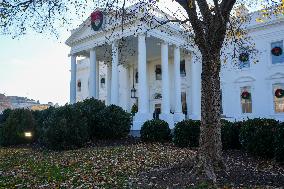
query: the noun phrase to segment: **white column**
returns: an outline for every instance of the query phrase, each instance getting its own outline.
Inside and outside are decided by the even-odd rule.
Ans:
[[[107,87],[107,100],[106,104],[109,105],[111,104],[111,80],[112,68],[111,64],[108,64],[107,67],[107,83],[106,81]]]
[[[161,53],[162,71],[162,114],[169,114],[170,112],[170,106],[169,89],[169,73],[168,50],[168,44],[166,43],[162,43],[161,46]]]
[[[149,96],[148,92],[147,73],[147,65],[146,46],[145,35],[142,34],[138,35],[138,113],[136,113],[134,118],[132,130],[140,130],[145,121],[152,119],[151,115],[149,112]]]
[[[180,71],[180,51],[179,47],[175,47],[174,50],[174,63],[175,87],[175,101],[176,99],[175,108],[175,113],[180,113],[182,112],[181,97],[181,88]]]
[[[91,49],[90,52],[90,62],[89,79],[89,96],[90,98],[94,97],[92,98],[97,98],[96,92],[97,94],[97,74],[96,70],[97,68],[96,53],[95,49]]]
[[[118,105],[118,98],[119,94],[118,87],[118,44],[116,40],[112,45],[112,70],[111,87],[111,104]]]
[[[143,35],[139,35],[138,38],[138,88],[139,96],[138,105],[139,113],[148,113],[149,111],[149,99],[147,91],[148,87],[147,78],[147,73],[146,54],[146,45],[145,36]]]
[[[180,67],[180,48],[176,46],[174,48],[174,70],[175,88],[175,121],[178,122],[183,120],[184,118],[184,116],[182,112],[181,95],[181,84]]]
[[[96,86],[95,84],[96,88],[96,99],[99,99],[99,90],[100,82],[99,67],[99,61],[96,61]]]
[[[76,57],[77,56],[73,55],[71,57],[71,74],[70,89],[70,104],[72,104],[76,103],[76,74],[77,70],[76,61]]]
[[[191,58],[191,70],[192,80],[191,78],[192,92],[191,106],[192,112],[191,119],[193,119],[197,120],[201,118],[201,74],[202,70],[201,62],[198,61],[196,55],[192,53]]]

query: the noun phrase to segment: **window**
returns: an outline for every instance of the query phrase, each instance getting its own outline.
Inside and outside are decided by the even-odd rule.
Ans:
[[[156,80],[161,80],[162,78],[162,74],[161,65],[156,65],[155,72],[156,76]]]
[[[284,98],[283,96],[284,84],[274,84],[273,87],[273,93],[274,105],[274,109],[275,113],[283,113],[284,111]]]
[[[180,73],[181,77],[185,77],[186,75],[185,62],[185,60],[182,60],[180,63]]]
[[[250,60],[249,53],[248,53],[244,51],[245,52],[240,53],[239,58],[239,68],[241,69],[245,68],[249,68],[250,66]]]
[[[249,86],[245,87],[242,87],[241,90],[241,96],[240,94],[241,101],[242,113],[252,113],[252,102],[251,91],[251,87],[247,87]]]
[[[77,85],[77,91],[80,92],[81,92],[81,82],[82,81],[78,80]]]
[[[105,77],[101,78],[100,82],[101,84],[101,88],[104,88],[105,86],[105,78],[103,78]]]
[[[138,83],[138,71],[136,71],[135,78],[135,83]]]
[[[271,43],[271,52],[272,60],[272,64],[275,64],[284,63],[284,59],[283,46],[283,41],[277,41],[279,42],[275,42]],[[280,54],[276,53],[274,55],[273,51],[276,50],[279,52],[282,51],[282,53],[278,53]]]
[[[181,95],[182,107],[182,111],[186,116],[187,114],[187,107],[186,96],[186,92],[182,92]]]

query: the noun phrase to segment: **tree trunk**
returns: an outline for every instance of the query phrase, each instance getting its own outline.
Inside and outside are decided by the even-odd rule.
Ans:
[[[219,76],[221,63],[220,62],[220,52],[216,53],[213,53],[209,55],[202,56],[202,72],[201,77],[202,81],[201,112],[201,125],[200,142],[200,146],[198,154],[198,170],[202,172],[210,181],[216,182],[216,171],[224,168],[222,157],[221,129],[221,102],[220,78]]]

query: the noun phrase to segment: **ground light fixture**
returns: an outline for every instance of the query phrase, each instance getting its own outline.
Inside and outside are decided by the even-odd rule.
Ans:
[[[32,138],[32,132],[26,131],[28,132],[24,132],[25,139],[26,138]]]

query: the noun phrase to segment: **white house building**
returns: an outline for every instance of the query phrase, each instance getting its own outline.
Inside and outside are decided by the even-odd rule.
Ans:
[[[134,115],[133,130],[139,130],[144,122],[153,118],[153,111],[161,113],[159,118],[168,122],[171,128],[178,122],[184,119],[200,119],[201,111],[200,101],[201,97],[201,66],[199,52],[189,41],[189,33],[184,32],[184,26],[174,23],[162,24],[145,22],[144,18],[150,15],[157,20],[168,19],[172,17],[152,7],[147,7],[141,11],[141,4],[137,4],[125,10],[134,15],[125,20],[122,28],[120,19],[115,19],[115,12],[104,12],[98,9],[78,28],[72,31],[71,36],[67,39],[66,44],[71,47],[70,55],[71,63],[70,104],[91,97],[103,100],[107,104],[115,104],[130,112],[133,104],[138,104],[138,112]],[[238,65],[227,63],[220,72],[222,91],[222,107],[224,118],[235,120],[258,117],[264,117],[284,120],[284,70],[284,55],[283,51],[284,31],[284,17],[275,17],[265,22],[251,22],[248,26],[249,34],[255,42],[257,48],[260,52],[258,56],[258,63],[254,64],[249,54],[243,54],[245,59],[240,59]],[[252,21],[257,17],[257,13],[253,13]]]

